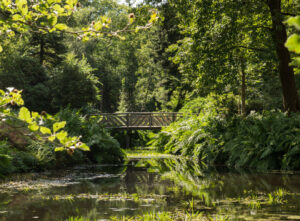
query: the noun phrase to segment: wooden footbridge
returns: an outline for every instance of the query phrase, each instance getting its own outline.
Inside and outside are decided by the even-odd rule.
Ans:
[[[182,117],[183,117],[183,113],[169,112],[129,112],[125,113],[96,113],[91,115],[99,117],[99,123],[104,125],[107,129],[119,129],[126,130],[126,148],[129,148],[131,145],[131,130],[158,130],[165,126],[169,125],[173,122]]]
[[[130,112],[126,113],[102,113],[96,114],[101,117],[99,123],[104,124],[106,128],[115,129],[139,130],[152,130],[159,129],[170,124],[183,116],[182,113],[170,112]]]

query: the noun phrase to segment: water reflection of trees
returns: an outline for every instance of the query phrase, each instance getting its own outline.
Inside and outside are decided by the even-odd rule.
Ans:
[[[210,205],[214,202],[229,198],[233,198],[248,197],[244,192],[249,192],[267,196],[270,193],[281,188],[292,193],[300,193],[299,183],[300,181],[300,176],[296,174],[266,173],[254,171],[230,170],[223,168],[208,168],[193,161],[181,158],[155,159],[143,159],[136,163],[136,167],[147,168],[148,172],[156,174],[154,176],[157,181],[155,182],[169,182],[168,187],[168,193],[173,192],[174,196],[186,200],[191,199],[191,197],[199,199],[206,205]],[[139,177],[142,181],[140,182],[150,183],[154,181],[146,178]]]
[[[174,197],[178,197],[186,201],[192,197],[196,197],[198,199],[203,201],[207,205],[211,205],[211,195],[213,192],[210,193],[209,190],[214,189],[221,189],[224,183],[213,173],[206,173],[207,169],[198,165],[195,162],[180,158],[173,158],[169,159],[163,158],[165,159],[143,159],[138,162],[136,166],[144,168],[148,168],[147,171],[151,173],[159,174],[160,182],[164,182],[168,183],[166,192],[169,196],[173,192]]]
[[[45,221],[61,217],[75,216],[79,214],[92,218],[107,218],[115,214],[130,216],[146,213],[150,211],[175,211],[179,209],[183,210],[189,208],[188,204],[192,199],[196,210],[211,209],[211,205],[217,205],[211,211],[212,215],[225,208],[224,214],[235,214],[249,216],[251,208],[248,207],[252,201],[258,200],[264,212],[275,214],[283,212],[290,214],[300,210],[300,197],[291,193],[300,193],[300,176],[296,174],[262,173],[247,171],[235,171],[222,168],[208,168],[186,159],[170,158],[172,159],[145,159],[129,162],[127,166],[117,167],[99,167],[67,171],[60,175],[56,171],[56,176],[42,177],[41,181],[27,182],[37,185],[42,183],[65,184],[61,186],[50,186],[44,189],[44,185],[27,191],[17,190],[0,194],[0,210],[10,211],[1,215],[0,220],[21,220],[26,220],[36,215]],[[288,199],[288,205],[267,205],[267,195],[280,188],[285,189],[289,194],[283,199]],[[131,194],[131,196],[137,196],[137,200],[127,200],[123,197],[119,200],[104,200],[97,196],[102,194]],[[55,199],[55,195],[62,196],[74,196],[74,200],[61,200]],[[78,198],[77,194],[86,193],[91,198]],[[149,202],[142,201],[141,198],[149,198]],[[25,214],[20,216],[17,212]],[[46,199],[49,195],[52,199]]]

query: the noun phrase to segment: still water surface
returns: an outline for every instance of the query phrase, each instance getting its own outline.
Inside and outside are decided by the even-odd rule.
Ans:
[[[80,217],[91,220],[109,220],[113,216],[120,218],[124,216],[131,217],[153,212],[168,211],[174,212],[179,210],[186,211],[200,212],[213,219],[226,218],[230,220],[300,220],[300,174],[294,173],[266,173],[233,171],[222,169],[200,167],[195,163],[181,159],[141,159],[128,161],[127,165],[77,167],[66,170],[17,175],[0,184],[0,221],[45,220],[67,220],[71,217]]]

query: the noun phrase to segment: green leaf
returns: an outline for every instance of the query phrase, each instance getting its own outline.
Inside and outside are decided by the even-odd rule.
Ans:
[[[32,118],[36,118],[40,116],[39,115],[37,112],[31,112]]]
[[[126,40],[127,39],[123,36],[118,35],[118,38],[122,40]]]
[[[132,24],[134,22],[134,18],[129,18],[129,24]]]
[[[3,50],[3,49],[1,45],[0,46],[0,54]]]
[[[45,127],[40,127],[40,130],[42,134],[51,134],[51,130],[49,128]]]
[[[20,11],[21,11],[22,15],[27,15],[28,13],[28,7],[27,0],[16,0],[16,5]]]
[[[62,131],[56,134],[56,138],[63,144],[65,143],[65,139],[68,135],[68,133],[66,131]]]
[[[300,30],[300,16],[294,16],[296,17],[292,17],[287,20],[287,23],[291,26],[293,26],[299,30]]]
[[[2,0],[3,5],[6,7],[7,7],[11,4],[11,0]]]
[[[85,42],[89,40],[89,37],[87,36],[83,36],[82,41]]]
[[[153,23],[153,22],[157,21],[158,17],[157,18],[157,13],[155,12],[153,12],[150,18],[149,23]]]
[[[55,27],[57,29],[62,31],[63,30],[67,29],[68,26],[66,24],[58,23],[60,24],[56,24]]]
[[[22,107],[19,112],[19,117],[18,115],[19,119],[20,119],[27,122],[27,123],[31,123],[32,121],[30,114],[30,112],[26,107]]]
[[[99,21],[97,21],[96,23],[95,21],[94,28],[96,31],[100,31],[102,28],[102,23]]]
[[[296,53],[300,53],[300,36],[296,34],[294,34],[290,36],[287,41],[285,45],[289,50]]]
[[[39,128],[39,126],[35,123],[28,126],[28,128],[32,131],[37,131]]]
[[[52,136],[48,137],[49,142],[50,141],[54,141],[55,140],[55,136],[54,135],[50,135]]]
[[[82,150],[84,151],[88,151],[91,149],[84,143],[83,143],[78,147]]]
[[[16,0],[16,5],[20,10],[25,6],[23,5],[27,5],[27,0]]]
[[[291,64],[294,65],[299,65],[300,67],[300,58],[299,57],[295,57],[294,59],[293,57],[293,60]]]
[[[63,147],[56,147],[55,150],[55,152],[60,151],[64,151],[66,149]]]
[[[53,124],[53,130],[55,134],[58,130],[59,130],[65,127],[66,123],[66,121],[61,121],[63,122],[58,122]]]
[[[15,32],[14,31],[11,31],[7,32],[7,33],[9,37],[14,37],[15,36]]]
[[[47,3],[50,5],[54,3],[56,1],[54,0],[47,0]]]
[[[77,0],[66,0],[66,2],[70,7],[74,7],[77,3]]]
[[[58,20],[57,16],[53,15],[49,15],[48,17],[48,21],[50,25],[51,26],[55,26],[57,24],[57,20]]]
[[[64,12],[64,7],[63,9],[60,5],[56,4],[53,6],[53,9],[59,13],[60,14]]]
[[[23,20],[23,17],[22,16],[18,14],[14,14],[12,17],[13,21],[18,21]]]

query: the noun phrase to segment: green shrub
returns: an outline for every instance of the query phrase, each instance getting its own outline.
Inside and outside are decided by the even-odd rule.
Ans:
[[[34,141],[27,147],[26,146],[27,151],[36,159],[37,163],[37,168],[40,168],[38,169],[53,167],[53,163],[54,163],[56,159],[55,154],[55,150],[54,152],[55,147],[49,143],[46,142]]]
[[[157,134],[151,134],[149,145],[155,146],[158,151],[163,151],[168,153],[179,154],[186,156],[191,156],[198,159],[204,159],[211,163],[216,161],[222,148],[219,147],[220,143],[216,142],[216,138],[222,131],[221,125],[216,124],[216,119],[224,119],[229,116],[232,111],[231,104],[234,102],[233,95],[227,95],[223,97],[218,97],[214,95],[210,95],[206,98],[198,98],[188,103],[179,111],[185,113],[183,118],[162,129],[162,131]],[[229,103],[230,108],[226,107]],[[192,114],[196,112],[200,114]]]
[[[15,172],[27,172],[36,169],[36,165],[38,164],[38,160],[30,153],[25,150],[23,151],[16,148],[12,147],[5,141],[0,141],[0,160],[1,158],[0,165],[0,175],[3,175]]]
[[[265,112],[262,114],[252,114],[246,117],[247,118],[237,117],[232,119],[227,123],[226,128],[224,151],[230,155],[227,161],[228,166],[243,167],[253,167],[261,169],[300,169],[300,115],[294,114],[289,116],[282,112],[270,112]]]
[[[14,168],[12,162],[12,157],[9,156],[6,151],[9,147],[8,143],[5,141],[0,141],[0,176],[4,175],[2,174],[7,174],[13,172],[14,170]]]
[[[246,117],[234,115],[230,117],[226,112],[225,108],[223,112],[214,107],[215,102],[210,102],[210,96],[207,102],[202,102],[201,111],[198,115],[189,115],[165,128],[157,134],[152,134],[150,144],[160,151],[192,157],[210,164],[225,164],[230,167],[268,169],[300,169],[300,115],[296,114],[288,115],[278,111],[263,112],[262,114],[257,113],[253,113]]]
[[[120,147],[120,145],[117,140],[113,138],[103,126],[99,123],[99,119],[95,116],[84,115],[82,111],[68,109],[61,110],[57,115],[58,119],[67,121],[66,129],[70,135],[82,136],[82,141],[86,143],[90,148],[89,152],[84,153],[88,159],[95,163],[117,163],[122,162],[125,155],[124,154]]]

